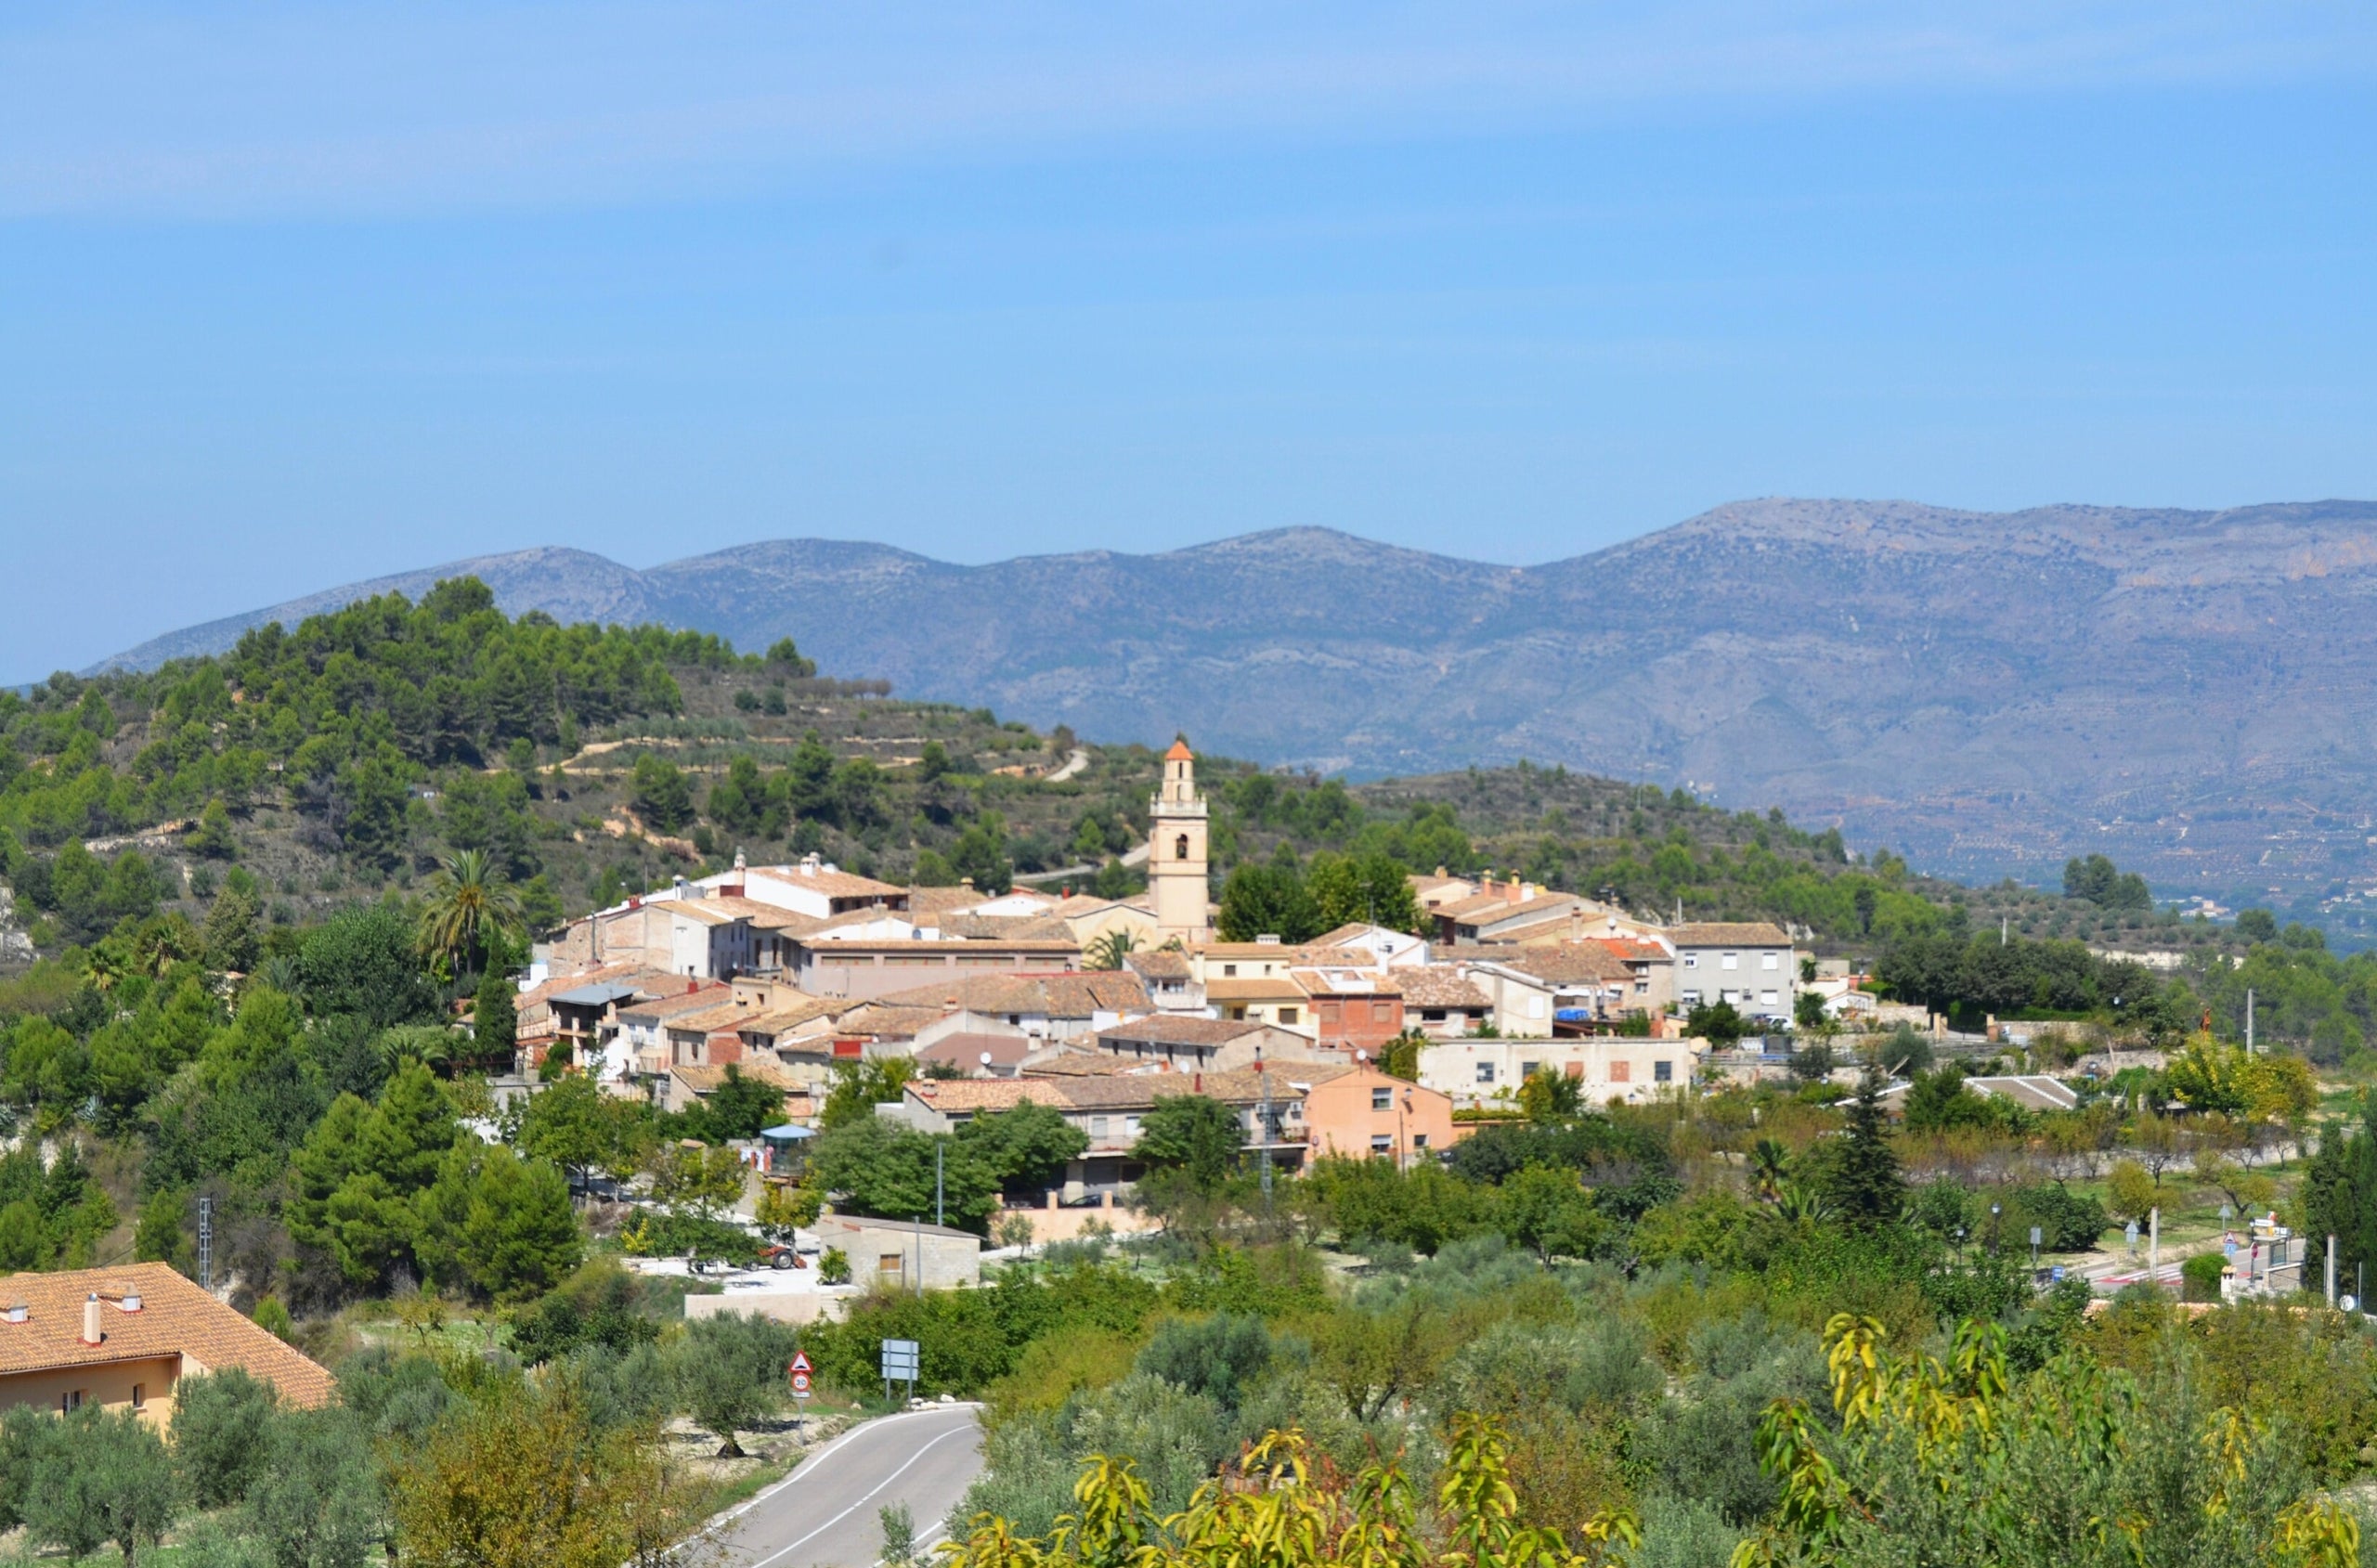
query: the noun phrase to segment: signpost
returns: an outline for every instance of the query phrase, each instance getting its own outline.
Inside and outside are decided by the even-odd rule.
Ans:
[[[793,1397],[798,1401],[796,1421],[796,1439],[799,1441],[805,1427],[805,1405],[811,1396],[813,1367],[804,1353],[798,1350],[788,1367],[788,1378]]]
[[[888,1400],[891,1382],[904,1380],[909,1386],[909,1398],[914,1399],[920,1365],[919,1342],[910,1340],[886,1340],[880,1341],[880,1369]]]

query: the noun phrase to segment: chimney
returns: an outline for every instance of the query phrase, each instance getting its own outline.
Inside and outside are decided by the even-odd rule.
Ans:
[[[102,1324],[100,1302],[97,1291],[88,1293],[84,1311],[83,1343],[95,1346],[102,1343],[105,1338]]]
[[[701,988],[699,979],[688,976],[687,994],[692,994],[698,991]]]
[[[687,878],[681,875],[674,877],[672,887],[673,897],[678,900],[685,900],[691,897],[691,888]]]

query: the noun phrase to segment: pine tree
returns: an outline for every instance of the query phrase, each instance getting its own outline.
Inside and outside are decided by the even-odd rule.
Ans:
[[[1846,1128],[1823,1179],[1823,1194],[1849,1224],[1868,1227],[1897,1219],[1905,1205],[1905,1185],[1898,1158],[1890,1144],[1887,1118],[1878,1099],[1884,1082],[1877,1069],[1869,1068],[1860,1082],[1858,1093],[1848,1112]]]

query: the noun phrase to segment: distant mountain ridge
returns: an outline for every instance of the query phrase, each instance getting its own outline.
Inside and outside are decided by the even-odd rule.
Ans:
[[[2377,747],[2377,502],[2327,501],[2202,512],[2060,506],[1994,515],[1899,502],[1767,499],[1734,503],[1615,548],[1526,568],[1478,564],[1310,527],[1255,534],[1151,556],[1093,552],[955,566],[880,545],[811,539],[763,542],[636,571],[580,551],[521,551],[361,584],[162,637],[108,662],[134,667],[227,646],[245,627],[469,570],[487,579],[507,609],[698,627],[754,648],[788,633],[830,673],[886,677],[905,694],[964,702],[1106,739],[1160,742],[1183,728],[1201,745],[1279,763],[1376,776],[1529,758],[1695,787],[1736,807],[1770,805],[1911,850],[1926,867],[1967,875],[2029,871],[2098,848],[2166,885],[2354,898],[2371,880],[2367,801]]]

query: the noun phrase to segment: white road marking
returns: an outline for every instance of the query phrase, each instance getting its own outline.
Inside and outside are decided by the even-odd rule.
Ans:
[[[878,1494],[942,1442],[951,1437],[966,1435],[968,1428],[959,1427],[942,1433],[923,1445],[909,1458],[865,1494],[828,1520],[792,1542],[751,1564],[749,1568],[764,1568],[831,1528]],[[847,1438],[833,1445],[837,1450]]]

